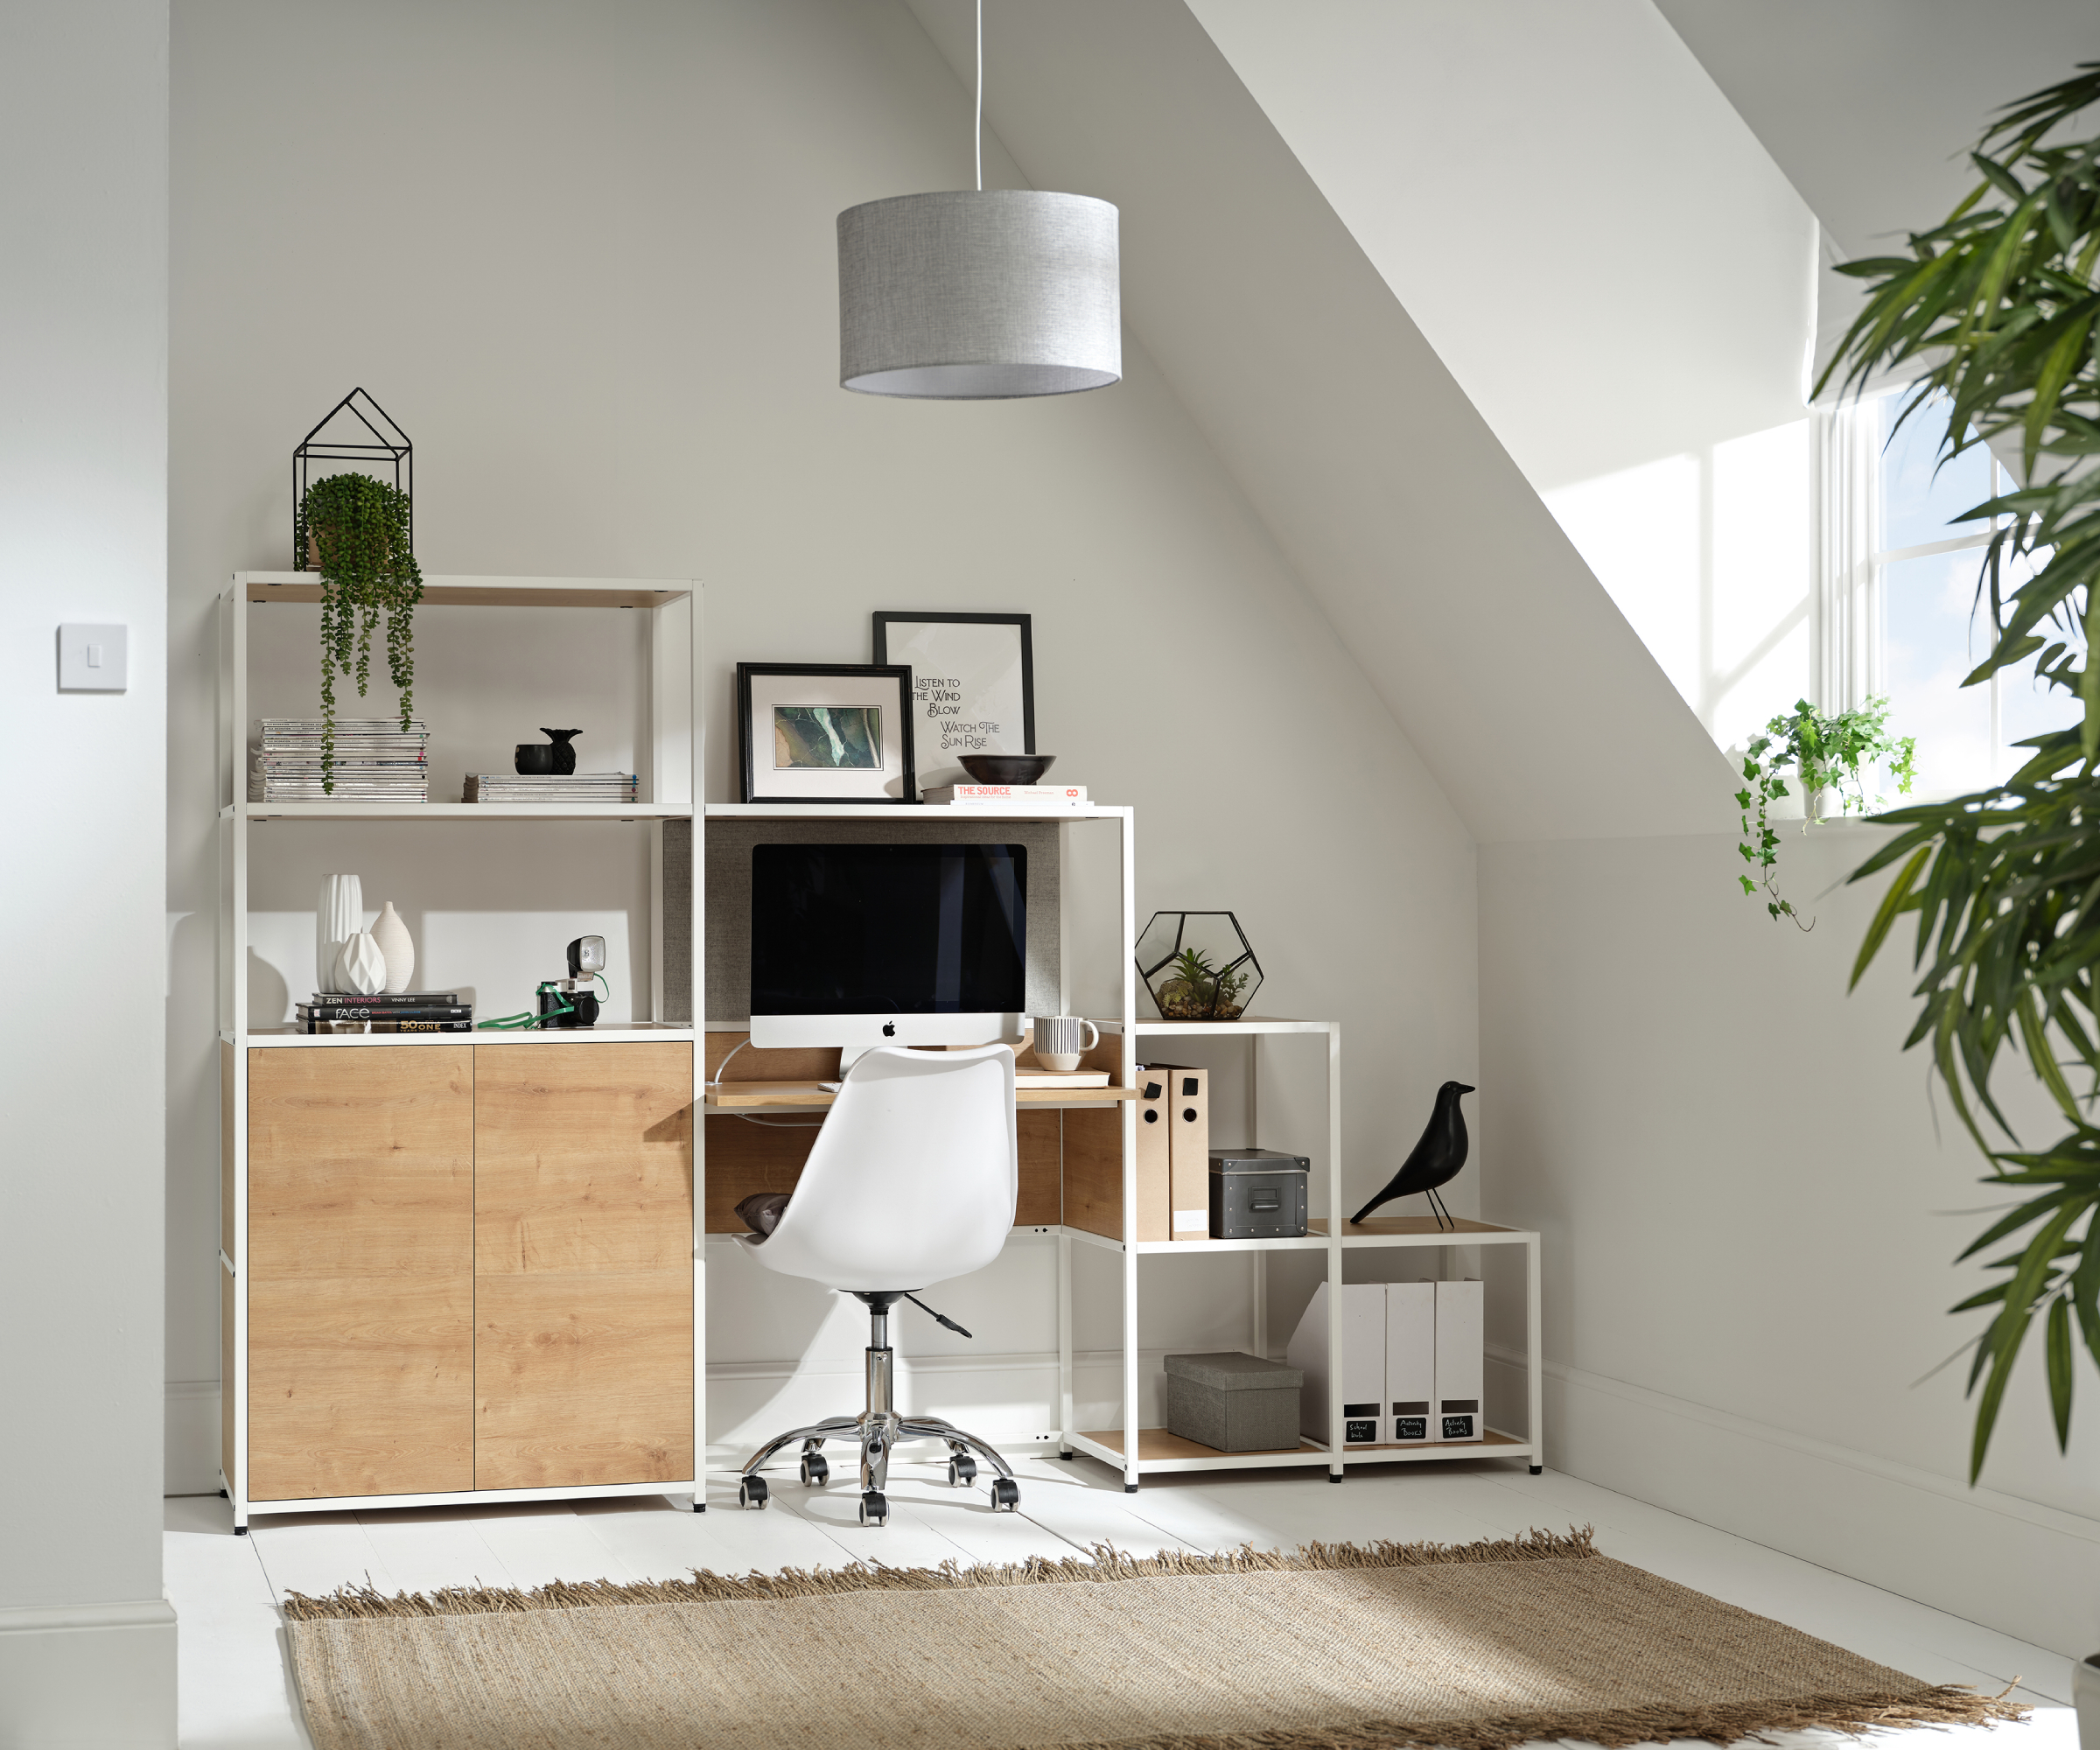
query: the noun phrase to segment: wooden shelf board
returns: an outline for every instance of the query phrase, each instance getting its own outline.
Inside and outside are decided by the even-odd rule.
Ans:
[[[589,1029],[478,1029],[472,1032],[420,1033],[310,1034],[289,1026],[251,1029],[244,1037],[221,1031],[220,1039],[252,1046],[305,1048],[510,1043],[519,1044],[606,1043],[638,1040],[672,1041],[696,1040],[695,1030],[681,1024],[632,1023],[604,1026]]]
[[[1524,1231],[1454,1216],[1452,1228],[1442,1228],[1432,1216],[1374,1216],[1361,1223],[1343,1222],[1341,1234],[1346,1245],[1350,1240],[1425,1236],[1452,1243],[1463,1243],[1462,1236],[1523,1236]],[[1326,1217],[1313,1217],[1308,1226],[1314,1234],[1324,1236],[1329,1231]]]
[[[1138,1453],[1139,1464],[1222,1461],[1236,1466],[1326,1462],[1326,1448],[1303,1438],[1296,1449],[1226,1452],[1180,1437],[1157,1427],[1139,1430]],[[1482,1440],[1347,1447],[1343,1454],[1345,1461],[1361,1461],[1375,1454],[1382,1461],[1432,1452],[1443,1457],[1461,1458],[1472,1452],[1494,1452],[1502,1455],[1511,1448],[1530,1451],[1530,1441],[1490,1430]],[[1080,1437],[1120,1457],[1124,1451],[1121,1430],[1088,1431]]]
[[[1326,1450],[1312,1442],[1302,1440],[1297,1448],[1228,1452],[1174,1435],[1161,1427],[1139,1430],[1138,1453],[1139,1461],[1196,1460],[1228,1460],[1240,1464],[1255,1464],[1265,1460],[1288,1463],[1326,1462]],[[1079,1436],[1119,1455],[1124,1452],[1123,1430],[1087,1431]]]
[[[1336,1022],[1256,1016],[1228,1021],[1192,1021],[1138,1020],[1132,1029],[1137,1037],[1196,1037],[1208,1035],[1235,1037],[1286,1034],[1326,1034],[1340,1025]],[[1122,1023],[1113,1019],[1101,1019],[1095,1022],[1103,1033],[1121,1033]]]
[[[220,818],[261,821],[273,819],[353,820],[611,820],[626,822],[691,818],[690,805],[648,803],[476,803],[447,802],[405,803],[317,801],[270,803],[244,802],[220,808]]]
[[[511,578],[427,578],[419,606],[455,606],[476,607],[543,607],[656,608],[690,594],[690,588],[680,586],[654,587],[631,580]],[[243,573],[246,601],[256,604],[293,602],[318,604],[322,591],[312,572]]]
[[[829,1108],[837,1096],[813,1082],[738,1081],[708,1087],[703,1103],[706,1108],[724,1110],[766,1108]],[[1022,1106],[1109,1106],[1137,1098],[1137,1090],[1110,1087],[1086,1088],[1030,1088],[1016,1089],[1017,1103]]]
[[[1034,808],[1023,806],[948,807],[898,803],[710,803],[704,807],[707,818],[780,819],[907,820],[922,824],[978,819],[1049,822],[1094,819],[1127,819],[1133,810],[1127,805],[1102,805]]]

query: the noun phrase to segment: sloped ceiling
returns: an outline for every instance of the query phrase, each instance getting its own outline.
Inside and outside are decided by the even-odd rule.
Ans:
[[[997,0],[986,6],[986,120],[1033,186],[1100,195],[1121,207],[1125,319],[1167,377],[1477,838],[1498,841],[1724,830],[1732,825],[1722,756],[1182,0],[1073,0],[1053,6]],[[910,0],[914,12],[965,82],[972,63],[970,0]],[[1289,710],[1289,701],[1247,700],[1242,709]]]
[[[1994,109],[2071,74],[2079,60],[2100,60],[2100,5],[2088,0],[1656,0],[1657,4],[1847,256],[1876,253],[1942,217],[1977,180],[1965,157]]]

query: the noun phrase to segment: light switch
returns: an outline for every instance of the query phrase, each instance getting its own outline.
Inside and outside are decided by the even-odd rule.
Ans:
[[[123,691],[127,690],[127,626],[70,624],[59,627],[59,690],[64,691]]]

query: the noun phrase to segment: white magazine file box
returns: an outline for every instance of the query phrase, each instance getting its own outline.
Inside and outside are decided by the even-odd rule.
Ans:
[[[1386,1284],[1385,1394],[1382,1410],[1388,1421],[1388,1438],[1397,1445],[1427,1444],[1434,1436],[1438,1283],[1429,1280]]]
[[[1388,1418],[1381,1414],[1385,1381],[1386,1294],[1384,1284],[1343,1284],[1340,1291],[1341,1362],[1338,1369],[1330,1370],[1327,1336],[1328,1283],[1321,1282],[1288,1345],[1287,1362],[1305,1373],[1300,1397],[1302,1433],[1325,1445],[1330,1438],[1329,1393],[1334,1375],[1338,1373],[1345,1419],[1345,1446],[1381,1445]]]
[[[1439,1281],[1435,1284],[1435,1352],[1434,1381],[1437,1411],[1436,1438],[1444,1441],[1475,1441],[1484,1439],[1484,1284],[1477,1279]]]

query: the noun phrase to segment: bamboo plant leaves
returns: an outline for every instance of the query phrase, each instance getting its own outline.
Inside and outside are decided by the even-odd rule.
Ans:
[[[2082,725],[2023,741],[2033,754],[2005,786],[1883,817],[1902,830],[1852,874],[1856,882],[1896,868],[1854,963],[1856,984],[1904,914],[1918,914],[1913,956],[1920,1012],[1906,1046],[1930,1041],[1936,1070],[1992,1172],[1984,1182],[2017,1200],[1961,1256],[1976,1256],[2024,1232],[2026,1241],[1984,1265],[1998,1279],[1952,1311],[1996,1310],[1976,1341],[1968,1387],[1977,1404],[1970,1475],[1979,1476],[2012,1367],[2036,1317],[2044,1323],[2043,1363],[2059,1445],[2068,1442],[2075,1338],[2100,1359],[2100,1137],[2092,1119],[2100,1086],[2094,968],[2100,963],[2100,669],[2089,654],[2100,609],[2100,136],[2051,143],[2050,136],[2100,102],[2100,62],[2087,62],[2074,77],[2006,108],[1971,157],[1980,181],[1942,226],[1910,237],[1910,253],[1852,263],[1843,270],[1871,283],[1868,302],[1822,379],[1858,390],[1873,376],[1908,363],[1922,371],[1901,416],[1944,417],[1943,458],[1985,440],[2017,436],[2023,486],[1956,519],[1992,528],[1976,598],[1990,605],[1992,649],[1964,685],[2032,658],[2041,680],[2082,700]],[[2069,1128],[2041,1151],[2022,1150],[1992,1096],[1990,1077],[2006,1047],[2025,1055]],[[1992,1146],[1981,1117],[1987,1116],[2011,1146]],[[2004,587],[2015,560],[2026,580]]]
[[[332,795],[334,787],[335,676],[353,676],[360,697],[368,690],[372,637],[383,613],[388,679],[398,690],[402,728],[408,731],[412,715],[414,668],[413,612],[423,594],[423,580],[411,548],[409,496],[396,487],[358,472],[332,475],[312,482],[300,505],[296,532],[298,564],[319,570],[322,579],[322,654],[323,788]]]

